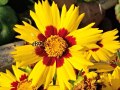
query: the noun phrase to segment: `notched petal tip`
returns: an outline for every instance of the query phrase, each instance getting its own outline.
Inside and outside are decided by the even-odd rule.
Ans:
[[[92,28],[95,24],[95,22],[91,22],[93,23],[89,24]]]
[[[119,32],[117,28],[111,31],[117,32],[115,33],[117,34]]]
[[[63,4],[62,8],[66,8],[66,6],[67,5]]]
[[[34,13],[31,9],[30,12],[30,16],[34,14]]]
[[[82,21],[85,15],[85,13],[81,13],[83,14],[79,14],[81,15],[79,17],[81,18],[81,22]]]
[[[17,24],[13,26],[17,27],[15,28],[20,28],[18,27],[22,25]]]
[[[57,5],[53,0],[52,5]]]

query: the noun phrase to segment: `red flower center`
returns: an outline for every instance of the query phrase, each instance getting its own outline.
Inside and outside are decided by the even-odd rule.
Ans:
[[[58,36],[59,35],[52,35],[48,38],[47,39],[44,44],[46,53],[48,54],[48,57],[57,57],[58,58],[62,56],[65,51],[67,47],[68,46],[66,42],[63,38]]]
[[[56,62],[56,67],[58,67],[62,66],[64,62],[64,58],[68,58],[72,56],[71,55],[69,52],[68,48],[76,44],[76,40],[75,37],[71,36],[66,36],[68,35],[68,31],[67,30],[63,28],[57,31],[57,29],[55,27],[51,26],[47,26],[45,31],[45,35],[41,34],[38,35],[38,39],[44,43],[44,45],[42,46],[37,46],[35,50],[36,54],[43,57],[43,65],[44,63],[47,67],[48,66],[55,64],[53,63]]]
[[[13,90],[38,90],[36,88],[32,87],[30,87],[31,83],[31,81],[28,81],[27,78],[28,76],[25,74],[23,74],[22,76],[21,74],[20,81],[16,81],[11,83],[12,88],[10,89]]]

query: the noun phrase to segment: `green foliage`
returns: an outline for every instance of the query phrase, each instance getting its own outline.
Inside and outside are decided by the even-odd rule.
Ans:
[[[2,5],[6,5],[8,2],[8,0],[0,0],[0,7]]]
[[[57,75],[56,72],[53,78],[53,85],[57,85],[56,84]]]
[[[10,6],[5,6],[7,5],[3,6],[0,6],[0,45],[10,42],[14,37],[14,33],[13,28],[14,24],[17,22],[17,18],[14,11],[13,10]]]
[[[83,78],[82,73],[83,70],[79,71],[79,72],[76,78],[76,81],[72,80],[69,80],[69,84],[70,82],[73,87],[77,85],[84,80],[84,76]]]
[[[117,60],[116,65],[120,67],[120,51],[118,51],[117,54]]]
[[[29,73],[33,70],[28,66],[25,68],[18,68],[21,70],[27,73]]]
[[[120,22],[120,0],[119,1],[119,2],[115,7],[115,12],[117,20]]]

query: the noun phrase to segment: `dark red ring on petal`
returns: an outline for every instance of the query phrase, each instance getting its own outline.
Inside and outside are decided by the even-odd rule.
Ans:
[[[65,39],[67,42],[69,46],[70,47],[74,45],[76,45],[76,38],[72,36],[66,36]]]
[[[47,38],[51,36],[52,35],[57,35],[57,29],[55,27],[51,26],[47,26],[45,32],[45,37]]]
[[[43,64],[47,66],[51,66],[54,65],[55,61],[56,63],[56,68],[57,68],[61,67],[64,63],[64,58],[70,58],[72,56],[69,52],[69,50],[65,50],[67,51],[63,54],[64,55],[58,58],[56,57],[52,57],[44,56],[43,59]]]
[[[45,53],[44,47],[38,46],[35,48],[35,51],[36,55],[42,56],[46,56],[46,51]]]
[[[66,38],[64,37],[68,35],[68,31],[64,28],[63,28],[59,30],[58,35],[61,37]]]
[[[18,84],[21,82],[16,81],[14,82],[12,82],[11,85],[12,86],[11,90],[17,90]],[[21,81],[27,80],[28,76],[26,74],[22,74],[24,75],[21,75],[20,80]]]
[[[25,74],[23,74],[22,76],[21,74],[20,81],[23,81],[27,79],[29,77]]]
[[[99,40],[96,44],[102,48],[103,46],[104,45],[100,43],[100,42]],[[95,52],[99,50],[99,48],[93,48],[92,51]]]
[[[47,66],[51,66],[54,65],[54,64],[56,60],[54,57],[52,57],[44,56],[43,59],[43,64]]]
[[[20,82],[16,81],[11,83],[11,88],[12,86],[11,90],[17,90],[17,87],[19,83]]]
[[[46,37],[42,34],[38,34],[38,36],[37,36],[40,42],[41,41],[45,41],[46,39]]]

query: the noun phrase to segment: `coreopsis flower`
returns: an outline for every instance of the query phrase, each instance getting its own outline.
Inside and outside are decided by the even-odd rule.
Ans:
[[[104,74],[100,76],[100,81],[102,84],[102,90],[119,90],[120,88],[120,68],[118,65],[114,70],[112,74],[108,73],[104,73]]]
[[[113,90],[119,90],[120,88],[120,67],[118,65],[113,72],[111,76],[111,73],[109,76],[112,89]]]
[[[98,78],[97,82],[100,86],[100,90],[112,90],[111,83],[110,85],[110,80],[108,74],[110,73],[103,73],[99,75],[99,80]]]
[[[80,50],[84,48],[85,45],[95,42],[100,36],[100,32],[101,34],[102,30],[98,30],[98,28],[92,28],[93,24],[93,23],[81,29],[77,29],[79,25],[79,24],[84,16],[84,14],[79,15],[79,7],[72,5],[68,11],[67,10],[65,4],[62,8],[61,15],[60,13],[57,6],[54,2],[50,6],[47,0],[41,2],[35,3],[35,12],[31,11],[30,12],[31,17],[32,17],[36,24],[37,28],[36,28],[25,22],[24,23],[23,21],[24,25],[15,25],[15,26],[14,30],[19,33],[21,34],[17,36],[17,38],[22,39],[28,42],[29,44],[27,45],[16,47],[16,51],[12,52],[14,59],[17,63],[17,67],[29,65],[35,63],[37,63],[36,64],[30,75],[29,79],[33,79],[32,81],[32,85],[36,85],[37,83],[40,87],[40,85],[44,84],[44,88],[46,89],[49,84],[56,73],[60,88],[62,90],[63,90],[67,87],[69,89],[71,88],[71,84],[67,81],[70,80],[75,80],[76,76],[74,68],[80,70],[85,66],[92,65],[93,65],[90,61],[85,59]]]
[[[76,81],[72,81],[71,83],[73,86],[72,90],[96,90],[97,88],[96,83],[97,73],[93,72],[87,72],[89,73],[85,73],[85,75],[79,75],[77,76],[77,80]]]
[[[115,34],[119,33],[117,32],[119,31],[115,29],[115,30],[104,32],[101,37],[100,40],[97,41],[96,44],[91,44],[87,45],[86,54],[84,54],[88,57],[86,58],[91,58],[91,56],[94,60],[99,61],[109,61],[114,55],[120,47],[120,42],[116,40],[119,36]],[[95,47],[97,48],[94,48]]]
[[[15,66],[12,66],[14,74],[15,74],[15,76],[8,70],[6,70],[6,73],[0,72],[0,90],[37,90],[38,87],[36,86],[32,86],[31,83],[31,79],[29,82],[28,77],[29,77],[28,73],[26,73],[22,71]]]

